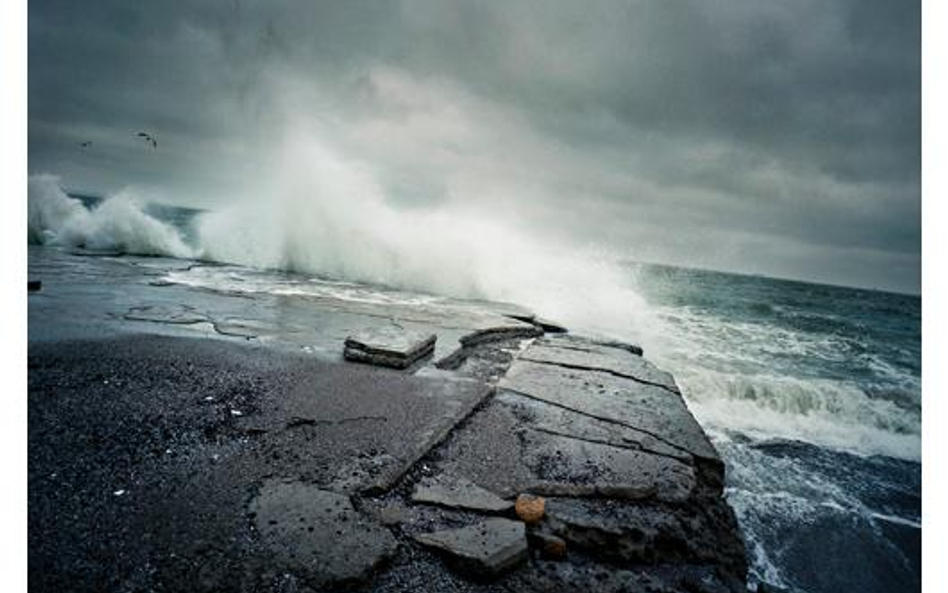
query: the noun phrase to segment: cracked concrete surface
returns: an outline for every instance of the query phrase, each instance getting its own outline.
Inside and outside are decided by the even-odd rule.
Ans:
[[[31,276],[43,277],[43,291],[30,296],[29,411],[30,579],[36,590],[329,591],[342,586],[375,591],[634,590],[741,591],[746,568],[734,514],[722,499],[723,464],[679,394],[673,378],[639,356],[636,345],[603,342],[557,331],[566,329],[508,305],[421,300],[413,305],[228,292],[155,281],[200,266],[162,259],[94,258],[30,249]],[[346,336],[378,327],[438,335],[435,356],[402,372],[342,361]],[[523,525],[511,509],[514,497],[529,492],[547,497],[546,516],[536,524]]]

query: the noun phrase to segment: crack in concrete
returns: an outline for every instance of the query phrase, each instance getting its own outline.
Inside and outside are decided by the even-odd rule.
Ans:
[[[335,426],[354,422],[369,421],[376,421],[387,422],[388,418],[381,416],[375,416],[367,415],[335,420],[331,420],[300,417],[292,417],[284,421],[276,421],[271,424],[236,426],[237,430],[252,435],[262,435],[270,432],[287,430],[307,426]]]
[[[286,421],[285,428],[293,428],[303,426],[309,426],[340,425],[353,422],[368,421],[376,421],[387,422],[389,418],[382,416],[364,415],[355,417],[332,420],[320,419],[301,417],[293,417]]]
[[[562,404],[554,402],[508,387],[498,388],[503,391],[507,391],[526,398],[573,412],[587,417],[625,427],[649,436],[666,445],[685,454],[697,459],[702,457],[693,452],[664,438],[653,432],[645,430],[639,427],[607,417],[594,414],[584,411]]]
[[[673,389],[663,384],[645,380],[632,375],[626,374],[607,368],[567,363],[548,361],[550,360],[538,360],[522,354],[518,359],[533,363],[554,366],[575,370],[601,372],[607,373],[617,377],[628,379],[644,385],[657,387],[676,395],[681,395],[677,389]]]
[[[619,444],[613,441],[579,436],[542,427],[538,427],[528,426],[527,429],[533,431],[580,441],[622,449],[650,454],[676,461],[689,467],[693,467],[690,461],[693,457],[689,455],[685,458],[660,452],[639,443]]]

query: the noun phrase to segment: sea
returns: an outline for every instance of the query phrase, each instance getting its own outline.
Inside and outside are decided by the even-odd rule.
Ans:
[[[921,297],[761,277],[660,266],[636,266],[635,274],[650,306],[667,328],[646,351],[656,363],[674,373],[690,407],[727,463],[726,497],[738,516],[746,541],[752,579],[792,590],[819,593],[841,591],[901,592],[921,590]]]
[[[444,231],[444,217],[418,222],[376,200],[349,207],[326,199],[302,208],[298,199],[282,205],[205,211],[150,204],[123,195],[107,198],[66,193],[54,176],[31,176],[29,187],[29,242],[57,247],[227,263],[226,273],[201,265],[168,279],[213,288],[220,282],[264,292],[292,289],[305,292],[345,291],[361,298],[383,290],[388,299],[404,290],[407,303],[421,294],[514,302],[567,325],[572,330],[639,342],[650,360],[674,374],[691,411],[706,430],[727,465],[726,497],[736,514],[745,538],[752,586],[761,582],[790,591],[811,593],[920,591],[921,587],[921,300],[919,296],[643,263],[615,257],[556,250],[507,226],[455,221]]]

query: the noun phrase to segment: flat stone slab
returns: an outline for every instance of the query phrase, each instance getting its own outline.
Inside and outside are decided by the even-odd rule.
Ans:
[[[525,526],[522,522],[499,518],[495,518],[463,528],[414,535],[415,540],[424,545],[435,549],[447,555],[450,564],[458,569],[478,575],[494,576],[514,567],[527,559],[528,550]]]
[[[513,503],[504,499],[463,477],[449,475],[444,473],[434,477],[424,479],[417,484],[412,495],[412,501],[417,502],[456,508],[487,512],[503,512],[513,508]]]
[[[592,341],[582,341],[575,338],[565,339],[561,337],[544,337],[533,344],[519,357],[523,360],[580,369],[599,370],[630,378],[639,382],[661,386],[677,393],[679,390],[671,374],[656,367],[644,358],[624,349],[600,344]]]
[[[545,430],[515,402],[510,402],[507,394],[502,394],[474,417],[452,441],[444,454],[443,470],[453,475],[461,475],[505,497],[527,492],[544,496],[588,497],[605,497],[630,501],[651,500],[678,503],[688,500],[694,493],[698,478],[697,469],[688,461],[639,449],[633,446],[617,446],[571,434]]]
[[[601,497],[629,500],[655,499],[667,502],[678,503],[688,500],[697,484],[694,467],[675,459],[647,452],[612,446],[566,435],[552,434],[528,428],[523,431],[523,462],[537,478],[524,486],[526,491],[546,496]]]
[[[258,442],[258,450],[271,466],[304,473],[309,480],[327,489],[346,493],[383,491],[388,489],[418,460],[439,442],[492,391],[489,387],[473,381],[453,378],[411,375],[363,365],[329,364],[313,360],[282,370],[282,389],[265,392],[251,409],[236,408],[242,413],[233,419],[235,428],[253,436]]]
[[[386,327],[368,330],[349,337],[344,342],[344,357],[348,360],[397,368],[406,368],[434,352],[436,338],[435,334],[407,331],[393,327]]]
[[[677,459],[686,463],[692,463],[692,454],[670,445],[649,434],[624,425],[595,418],[535,399],[519,395],[511,391],[505,391],[497,395],[497,400],[516,409],[518,415],[528,418],[530,427],[535,430],[587,440],[617,447],[636,449]]]
[[[346,496],[320,489],[316,486],[295,482],[267,481],[248,507],[257,530],[277,561],[286,568],[301,575],[313,586],[325,586],[359,584],[366,582],[375,567],[396,551],[397,542],[388,530],[355,510]]]
[[[667,445],[694,456],[720,463],[720,458],[700,426],[691,414],[681,396],[663,387],[641,383],[603,371],[578,370],[553,364],[541,363],[518,359],[498,384],[498,389],[506,390],[600,420],[628,427],[647,434]]]

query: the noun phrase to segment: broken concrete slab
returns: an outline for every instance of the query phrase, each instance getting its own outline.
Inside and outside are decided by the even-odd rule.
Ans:
[[[693,467],[676,459],[641,451],[615,447],[567,436],[550,434],[526,428],[522,437],[524,462],[537,478],[525,488],[530,492],[550,496],[564,496],[585,497],[598,496],[629,500],[653,499],[675,503],[687,501],[696,486],[696,475]]]
[[[486,512],[504,512],[514,507],[512,503],[483,488],[463,477],[442,473],[437,476],[423,479],[417,484],[411,497],[414,502],[431,504],[448,507]]]
[[[463,335],[458,340],[460,346],[449,354],[438,359],[435,363],[435,368],[456,370],[469,361],[472,357],[477,358],[479,354],[483,354],[500,344],[509,344],[518,340],[534,338],[543,334],[543,330],[534,324],[520,322],[511,318],[501,323],[488,326]],[[508,364],[503,364],[498,368],[504,368]]]
[[[495,518],[462,528],[414,535],[415,540],[424,545],[433,548],[446,555],[450,565],[475,576],[495,576],[514,567],[527,559],[528,550],[525,526],[522,522],[501,518]]]
[[[733,517],[725,505],[659,506],[632,506],[611,499],[550,499],[548,506],[548,520],[545,527],[571,544],[618,561],[651,564],[671,563],[676,564],[698,563],[717,564],[738,574],[744,569],[740,536],[733,528]]]
[[[344,356],[347,360],[403,369],[432,354],[435,346],[436,338],[435,334],[408,331],[393,327],[385,327],[371,329],[348,337],[344,344]]]
[[[262,393],[256,402],[256,410],[243,410],[246,414],[232,420],[234,428],[254,436],[258,445],[256,449],[273,467],[305,472],[309,479],[325,488],[342,492],[379,492],[387,490],[419,459],[438,443],[491,392],[491,388],[474,381],[455,378],[411,375],[369,366],[325,363],[300,357],[297,362],[281,371],[281,388]]]
[[[556,336],[557,342],[564,347],[574,347],[578,349],[587,349],[592,345],[601,347],[617,349],[626,351],[637,356],[643,356],[644,352],[642,346],[618,340],[595,338],[570,334]]]
[[[635,449],[675,458],[690,464],[693,458],[689,453],[679,448],[667,444],[649,434],[624,425],[599,419],[509,391],[503,391],[497,395],[497,400],[508,406],[535,430],[623,448]]]
[[[545,496],[610,497],[633,501],[654,500],[681,503],[693,494],[697,482],[696,469],[685,461],[631,447],[618,447],[569,435],[544,432],[503,400],[495,399],[475,416],[451,442],[443,455],[443,470],[456,475],[461,475],[505,497],[525,492]]]
[[[368,580],[374,568],[396,551],[397,543],[393,535],[385,528],[355,511],[348,497],[299,482],[267,481],[249,506],[256,529],[278,563],[288,570],[299,573],[314,587],[362,584]]]
[[[597,370],[611,373],[643,383],[660,386],[677,393],[679,390],[671,374],[661,370],[645,359],[626,350],[603,345],[590,341],[580,341],[574,338],[566,340],[560,337],[544,337],[533,344],[519,356],[523,360],[585,370]]]
[[[507,390],[600,420],[628,427],[647,434],[667,445],[698,458],[721,464],[719,456],[700,426],[691,414],[681,396],[662,387],[641,383],[603,371],[578,370],[552,364],[539,363],[520,359],[515,361],[498,385],[498,389]]]
[[[514,319],[508,319],[505,323],[495,325],[474,331],[463,336],[458,340],[463,347],[472,347],[482,343],[513,338],[523,338],[536,337],[543,334],[543,330],[531,323],[521,322]]]
[[[521,442],[522,424],[507,406],[498,405],[495,399],[468,420],[462,430],[456,431],[439,456],[444,460],[439,466],[442,470],[457,475],[464,476],[505,498],[512,498],[537,480],[532,471],[524,462]]]

